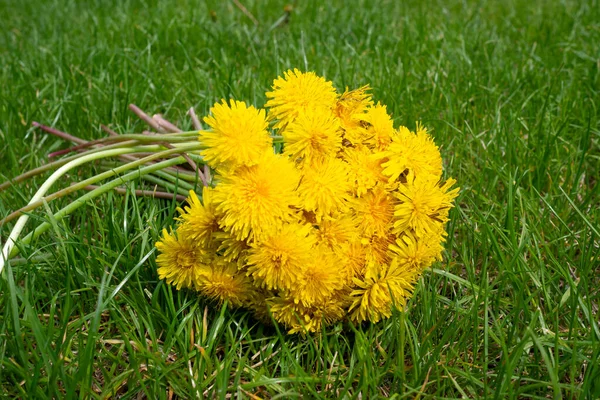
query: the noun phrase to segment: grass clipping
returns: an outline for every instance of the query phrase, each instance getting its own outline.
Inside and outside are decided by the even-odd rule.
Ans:
[[[159,277],[175,287],[196,290],[204,297],[253,310],[259,318],[268,319],[269,314],[291,332],[318,332],[323,325],[348,318],[356,322],[369,321],[376,322],[391,315],[393,308],[403,308],[421,272],[441,256],[449,210],[458,192],[452,179],[442,181],[442,161],[439,150],[424,127],[418,125],[415,133],[404,127],[395,130],[384,105],[374,104],[367,86],[338,95],[331,83],[313,73],[294,70],[275,80],[272,91],[268,92],[267,112],[238,101],[216,103],[205,120],[211,129],[200,132],[199,139],[205,147],[200,154],[214,172],[211,184],[198,193],[191,191],[186,206],[180,209],[176,227],[163,233],[156,245],[160,253],[157,258]]]

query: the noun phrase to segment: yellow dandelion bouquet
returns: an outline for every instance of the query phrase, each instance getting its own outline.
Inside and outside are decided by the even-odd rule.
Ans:
[[[455,180],[442,181],[442,160],[438,149],[424,128],[418,126],[415,133],[402,126],[396,131],[384,105],[374,104],[365,87],[338,95],[331,82],[315,75],[294,70],[275,80],[273,90],[266,93],[268,113],[238,101],[217,103],[204,120],[211,130],[200,131],[200,141],[207,147],[199,153],[214,172],[212,186],[204,187],[201,194],[190,192],[187,206],[181,209],[176,230],[163,232],[163,237],[156,245],[161,254],[157,258],[159,277],[178,288],[198,290],[202,296],[253,310],[260,317],[272,316],[292,332],[318,331],[323,323],[331,323],[347,317],[354,321],[376,321],[391,315],[392,307],[402,307],[422,271],[441,255],[448,212],[459,189],[450,189]]]
[[[269,321],[273,318],[291,332],[317,332],[324,325],[343,320],[376,322],[391,315],[393,308],[402,309],[421,273],[441,256],[449,210],[458,192],[453,179],[442,181],[442,161],[439,150],[424,127],[417,125],[416,133],[405,127],[395,128],[385,106],[372,100],[368,86],[338,94],[331,83],[313,73],[292,70],[274,81],[272,91],[267,92],[266,111],[236,100],[218,102],[204,120],[209,129],[190,132],[173,131],[170,149],[162,146],[163,137],[154,137],[162,161],[144,168],[195,161],[209,167],[202,172],[195,166],[204,184],[200,191],[190,190],[185,205],[180,208],[175,229],[165,230],[156,245],[158,276],[177,288],[195,290],[206,298],[251,310],[262,320]],[[136,142],[129,146],[147,149],[150,145]],[[188,155],[170,159],[166,156],[184,152]],[[5,251],[5,258],[15,253],[12,247]],[[197,135],[199,140],[190,144],[191,135]],[[99,150],[107,152],[107,141]]]

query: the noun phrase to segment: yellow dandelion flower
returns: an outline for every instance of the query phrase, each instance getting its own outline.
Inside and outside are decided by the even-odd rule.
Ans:
[[[397,258],[399,263],[407,266],[420,272],[429,267],[435,260],[441,260],[441,253],[443,249],[442,243],[443,237],[440,231],[428,234],[422,238],[417,238],[410,233],[406,233],[397,239],[395,244],[390,244],[389,249],[393,257]]]
[[[398,235],[410,229],[414,231],[417,237],[421,237],[430,232],[438,231],[443,224],[448,220],[448,215],[449,209],[453,206],[452,201],[458,194],[459,188],[450,189],[456,181],[450,178],[443,185],[436,181],[424,179],[414,179],[404,184],[400,184],[397,191],[396,196],[399,200],[395,207],[394,215],[395,219],[393,230]]]
[[[418,273],[414,270],[399,264],[396,258],[388,265],[379,265],[373,262],[367,266],[367,270],[364,279],[355,279],[354,282],[358,289],[352,290],[351,295],[353,301],[349,309],[351,319],[357,322],[362,322],[368,320],[374,323],[378,322],[382,317],[389,318],[392,312],[392,306],[401,309],[405,304],[407,299],[411,296],[414,285],[418,277]]]
[[[354,126],[344,126],[344,132],[342,136],[342,142],[343,146],[348,147],[363,146],[368,139],[369,135],[366,123],[362,122]]]
[[[161,239],[154,244],[160,253],[156,258],[156,262],[159,267],[157,271],[160,279],[165,279],[168,284],[175,286],[178,290],[182,288],[193,288],[199,277],[207,272],[209,267],[206,263],[211,261],[205,250],[198,246],[197,242],[186,235],[178,231],[169,233],[165,228],[163,230]]]
[[[341,133],[339,129],[339,122],[331,110],[322,108],[300,113],[294,122],[290,123],[283,133],[284,143],[284,154],[289,155],[294,161],[301,160],[309,164],[316,160],[326,157],[334,157],[341,146]]]
[[[388,115],[386,106],[379,103],[373,107],[370,107],[364,117],[364,121],[370,125],[367,127],[368,137],[364,142],[371,148],[380,151],[385,150],[390,144],[395,133],[392,118]]]
[[[326,302],[333,295],[335,291],[339,290],[344,286],[346,275],[345,266],[340,258],[336,257],[332,251],[321,248],[317,248],[312,253],[306,264],[301,269],[297,283],[291,286],[290,293],[296,302],[300,302],[306,306],[317,306]]]
[[[318,222],[313,231],[317,239],[317,243],[325,246],[332,250],[338,255],[344,253],[342,248],[345,244],[357,241],[359,238],[359,231],[353,218],[347,214],[343,214],[335,218],[324,219]]]
[[[265,152],[272,151],[272,141],[267,130],[268,125],[264,110],[258,110],[252,106],[248,106],[243,102],[231,100],[229,106],[226,101],[222,99],[222,103],[216,103],[211,109],[212,116],[208,116],[203,119],[212,129],[199,131],[199,140],[207,147],[200,152],[206,163],[213,168],[228,168],[242,165],[249,166],[255,164],[257,159]]]
[[[272,154],[264,154],[254,166],[242,166],[233,173],[222,176],[222,181],[215,187],[214,196],[218,211],[221,215],[220,224],[223,229],[231,232],[234,237],[239,240],[251,239],[256,240],[274,231],[281,223],[293,219],[291,206],[297,204],[297,199],[295,191],[298,185],[299,175],[293,164],[286,157]]]
[[[315,237],[310,233],[311,229],[310,225],[285,224],[277,231],[263,240],[251,245],[247,261],[248,265],[248,273],[252,275],[254,279],[263,284],[269,289],[289,289],[296,284],[305,265],[311,257],[311,249],[315,242]]]
[[[213,241],[213,235],[219,230],[218,217],[216,211],[216,205],[213,200],[212,195],[213,188],[203,187],[202,198],[201,202],[194,191],[190,190],[188,200],[187,198],[188,205],[182,209],[178,208],[181,216],[177,219],[184,223],[178,229],[192,240],[196,241],[199,246],[205,248],[209,248]]]
[[[394,212],[394,207],[395,201],[380,184],[372,190],[368,192],[363,197],[354,199],[351,203],[359,228],[364,236],[383,235],[391,228]]]
[[[395,243],[396,235],[390,232],[385,232],[377,235],[373,235],[369,237],[362,237],[361,242],[365,247],[367,262],[374,262],[380,264],[386,264],[390,262],[391,258],[388,251],[390,245]]]
[[[220,254],[224,261],[229,262],[236,262],[240,268],[245,265],[247,253],[250,247],[246,241],[237,239],[229,232],[218,231],[213,235],[214,239],[218,244],[217,253]]]
[[[436,180],[440,178],[442,173],[442,162],[440,153],[432,138],[425,129],[418,125],[416,134],[410,131],[405,127],[400,127],[399,131],[393,137],[391,142],[386,151],[379,153],[379,157],[383,158],[383,174],[387,176],[390,182],[394,182],[402,175],[406,172],[410,176],[422,177],[422,175],[427,175]]]
[[[329,325],[343,318],[345,311],[341,302],[337,299],[333,298],[324,303],[314,307],[306,307],[301,303],[297,303],[292,299],[288,297],[272,297],[267,300],[267,303],[275,320],[289,329],[288,333],[292,334],[297,333],[319,332],[322,328],[323,323]]]
[[[335,109],[336,114],[340,120],[345,133],[343,135],[348,145],[357,145],[367,138],[367,129],[364,119],[367,109],[373,105],[371,94],[366,92],[370,89],[368,85],[357,89],[349,91],[348,89],[341,95],[337,102]]]
[[[325,216],[329,216],[339,211],[347,208],[347,201],[349,194],[350,185],[348,179],[346,163],[333,157],[313,163],[310,167],[303,170],[303,174],[298,191],[302,206],[305,210],[314,212],[318,220]]]
[[[366,112],[368,108],[372,106],[373,102],[371,94],[367,92],[370,90],[369,84],[354,90],[346,90],[339,98],[336,104],[335,111],[337,115],[344,123],[351,124],[360,120]]]
[[[359,197],[363,195],[369,190],[379,183],[386,183],[388,179],[382,172],[382,160],[375,155],[365,146],[357,146],[353,147],[346,147],[340,154],[343,160],[347,162],[348,177],[352,187],[352,192]]]
[[[363,276],[365,272],[366,258],[366,250],[359,240],[345,243],[341,245],[341,249],[338,254],[342,257],[346,266],[345,270],[346,272],[346,278],[347,284],[351,284],[354,277]]]
[[[265,106],[270,108],[269,113],[269,118],[278,120],[273,128],[279,129],[294,121],[300,113],[320,108],[330,109],[334,107],[337,98],[337,94],[332,83],[317,75],[313,72],[308,72],[304,73],[296,69],[284,72],[284,78],[280,77],[274,80],[273,87],[273,91],[266,93],[268,100]]]
[[[215,258],[208,273],[199,276],[197,280],[197,285],[201,294],[220,303],[227,301],[234,307],[238,307],[244,305],[250,298],[254,291],[254,287],[248,277],[244,274],[238,272],[238,268],[236,263],[230,263],[215,257]]]

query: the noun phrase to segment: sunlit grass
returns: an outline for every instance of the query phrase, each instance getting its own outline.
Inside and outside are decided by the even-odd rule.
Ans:
[[[135,398],[204,397],[354,398],[403,397],[600,398],[600,237],[600,167],[600,124],[598,116],[600,93],[600,6],[597,1],[417,2],[357,2],[347,5],[302,1],[285,11],[286,2],[241,1],[258,22],[258,26],[230,1],[90,1],[48,0],[33,2],[10,0],[0,3],[0,182],[44,163],[48,153],[65,147],[65,143],[30,126],[35,120],[87,139],[102,137],[101,122],[120,132],[140,132],[145,128],[126,107],[133,102],[150,113],[162,113],[188,130],[192,126],[185,114],[191,105],[202,116],[215,101],[231,97],[261,106],[274,77],[291,67],[311,70],[327,77],[340,89],[371,84],[375,98],[387,105],[396,122],[413,128],[418,120],[430,129],[441,149],[447,174],[456,178],[462,189],[450,222],[446,259],[425,273],[405,311],[380,324],[355,326],[339,324],[314,337],[289,336],[279,327],[263,326],[245,312],[218,307],[186,291],[178,292],[157,280],[153,243],[163,227],[171,224],[177,203],[132,196],[112,193],[80,209],[23,250],[23,257],[10,264],[0,282],[0,395],[10,398],[117,397]],[[27,203],[43,179],[37,178],[0,194],[0,218]],[[48,209],[30,215],[34,222],[48,221]],[[69,202],[60,198],[47,206],[54,212]],[[0,235],[6,239],[11,226],[3,226]],[[65,185],[79,178],[75,172]]]

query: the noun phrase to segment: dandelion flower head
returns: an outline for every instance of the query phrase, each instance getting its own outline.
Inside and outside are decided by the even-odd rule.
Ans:
[[[417,128],[417,133],[411,132],[407,127],[401,127],[395,135],[393,135],[392,140],[387,149],[379,154],[383,159],[383,174],[387,176],[390,183],[396,181],[405,171],[411,176],[421,176],[425,175],[432,179],[439,180],[442,173],[442,162],[439,150],[426,130],[419,125]]]
[[[310,168],[305,169],[299,186],[298,191],[303,209],[314,212],[318,220],[326,216],[329,216],[339,211],[343,211],[347,206],[348,195],[350,187],[346,165],[342,160],[335,158],[328,158],[314,163]]]
[[[368,124],[367,132],[368,132],[365,142],[370,148],[380,151],[386,150],[391,142],[395,132],[392,119],[387,112],[387,107],[378,103],[375,106],[368,108],[364,119]]]
[[[289,124],[283,135],[285,146],[284,154],[289,155],[292,160],[304,162],[309,165],[314,161],[329,157],[334,157],[340,148],[342,139],[338,120],[330,109],[323,108],[318,108],[309,112],[301,112],[293,122]]]
[[[198,197],[194,191],[190,190],[187,201],[189,205],[182,208],[178,208],[180,215],[179,220],[183,222],[179,229],[179,231],[202,247],[209,248],[213,241],[213,236],[219,229],[218,216],[216,210],[216,205],[213,200],[212,188],[208,187],[203,187],[202,196],[202,202]]]
[[[194,288],[200,276],[204,274],[208,271],[208,266],[207,261],[210,262],[210,255],[192,239],[188,236],[176,231],[168,231],[163,228],[162,237],[155,245],[158,250],[161,254],[157,257],[156,262],[158,265],[158,274],[159,278],[174,286],[178,289],[185,288]]]
[[[217,203],[217,211],[223,215],[220,221],[220,226],[225,230],[231,232],[233,236],[241,240],[249,238],[258,239],[274,231],[281,223],[292,219],[291,206],[297,204],[297,195],[295,190],[298,185],[299,175],[293,164],[286,157],[267,153],[257,160],[253,166],[242,166],[233,173],[222,176],[222,180],[214,190],[214,196]]]
[[[302,270],[311,258],[312,248],[315,243],[315,238],[309,225],[285,224],[263,240],[252,245],[248,259],[249,268],[248,273],[252,274],[256,281],[261,283],[269,289],[290,289],[298,282]]]
[[[269,108],[269,118],[276,120],[274,127],[276,129],[282,129],[297,118],[299,114],[307,112],[308,110],[323,109],[332,109],[335,105],[337,94],[333,86],[332,82],[328,81],[312,72],[303,73],[297,69],[286,71],[283,78],[280,77],[274,80],[272,91],[266,93],[268,100],[265,106]]]
[[[449,210],[452,206],[452,202],[458,193],[458,188],[454,189],[449,189],[455,184],[455,179],[448,179],[445,183],[441,184],[437,181],[424,178],[420,179],[416,178],[404,185],[400,185],[395,197],[399,200],[395,206],[394,213],[395,220],[393,230],[397,235],[407,230],[413,231],[419,237],[423,237],[426,233],[439,230],[447,221]]]
[[[220,304],[227,301],[234,307],[239,307],[246,303],[252,295],[254,291],[252,282],[243,274],[238,273],[238,269],[237,264],[224,261],[216,258],[206,273],[199,276],[198,281],[198,289],[205,297],[215,300]]]
[[[298,281],[291,289],[291,294],[296,302],[301,302],[306,306],[312,306],[322,304],[332,297],[335,292],[343,288],[345,281],[345,273],[344,269],[340,267],[341,260],[335,256],[333,252],[324,248],[318,248],[313,251],[311,256],[301,269]]]
[[[221,103],[216,103],[210,110],[212,115],[203,118],[211,129],[199,131],[199,139],[207,148],[201,151],[204,161],[213,168],[222,167],[252,166],[264,152],[271,151],[272,141],[267,130],[267,123],[264,109],[259,110],[252,106],[247,106],[244,102],[231,100],[229,104],[223,99]]]
[[[352,291],[351,296],[353,301],[350,307],[351,319],[357,322],[368,320],[375,322],[379,321],[383,317],[387,317],[391,316],[393,307],[400,310],[403,308],[414,287],[414,283],[418,277],[418,273],[411,269],[406,268],[395,259],[388,265],[379,265],[375,263],[369,264],[366,269],[367,271],[363,279],[355,279],[356,289]]]

